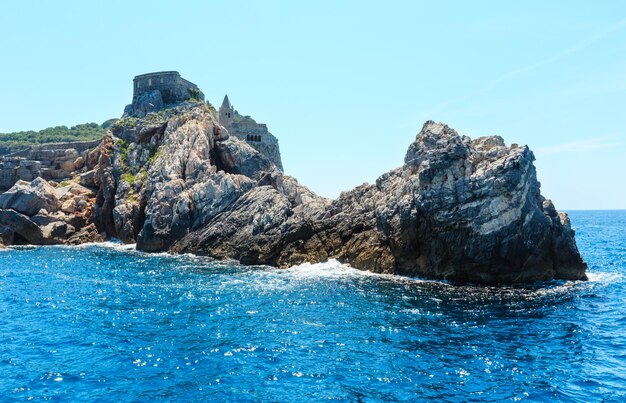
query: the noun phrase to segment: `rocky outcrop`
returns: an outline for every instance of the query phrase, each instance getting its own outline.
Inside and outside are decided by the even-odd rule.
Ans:
[[[87,153],[99,145],[100,141],[92,141],[42,144],[44,145],[34,145],[24,150],[4,156],[0,156],[0,192],[9,189],[19,180],[30,181],[40,177],[47,181],[60,181],[67,180],[78,174],[86,172],[94,168],[86,162]]]
[[[59,201],[56,195],[55,188],[42,178],[39,177],[31,182],[19,181],[8,191],[0,195],[0,208],[5,209],[12,209],[20,213],[32,216],[38,213],[41,209],[45,209],[49,211],[55,211],[59,209]]]
[[[286,267],[308,261],[315,262],[334,258],[358,268],[376,272],[475,282],[515,282],[552,279],[585,279],[586,267],[576,248],[573,231],[565,214],[557,212],[551,202],[541,196],[533,162],[534,156],[526,146],[506,146],[501,137],[485,137],[472,140],[442,124],[427,122],[407,151],[404,165],[383,175],[372,185],[365,184],[331,201],[317,196],[288,176],[265,155],[227,132],[217,121],[214,111],[200,103],[188,102],[176,107],[114,125],[111,135],[102,143],[94,181],[101,186],[96,204],[96,224],[99,230],[128,242],[137,242],[137,248],[146,251],[192,252],[220,259],[236,259],[245,264],[263,264]]]
[[[199,102],[187,102],[155,114],[148,114],[145,119],[126,118],[113,125],[111,135],[106,137],[100,148],[100,156],[94,180],[100,187],[96,204],[96,226],[110,236],[118,238],[125,242],[136,242],[139,249],[150,251],[163,251],[190,232],[202,227],[218,214],[225,210],[241,196],[277,172],[276,166],[258,152],[244,142],[229,138],[227,131],[218,124],[214,111]]]
[[[0,195],[0,243],[7,245],[27,243],[37,245],[46,245],[77,242],[69,240],[79,239],[83,242],[100,241],[104,239],[100,234],[94,231],[96,227],[91,222],[95,195],[94,191],[76,183],[71,183],[65,186],[60,186],[53,182],[48,182],[39,177],[31,182],[19,181],[8,191]]]
[[[236,258],[245,263],[262,263],[285,267],[307,261],[321,261],[334,258],[359,268],[378,272],[476,282],[515,282],[552,279],[585,279],[586,267],[576,248],[571,228],[564,213],[557,214],[551,202],[540,195],[531,151],[526,147],[507,147],[500,137],[479,138],[473,141],[442,124],[427,122],[407,152],[404,166],[381,176],[374,185],[365,185],[344,194],[331,203],[309,203],[303,207],[293,206],[279,189],[271,186],[259,187],[242,198],[225,213],[211,221],[204,229],[190,234],[173,246],[173,251],[206,254],[219,258]]]

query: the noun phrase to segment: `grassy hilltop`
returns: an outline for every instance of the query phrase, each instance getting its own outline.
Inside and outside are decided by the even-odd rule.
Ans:
[[[24,149],[32,145],[51,143],[97,140],[103,136],[107,127],[111,125],[116,119],[110,119],[101,124],[93,123],[88,123],[76,125],[71,127],[63,126],[50,127],[39,131],[24,131],[8,133],[0,133],[0,155],[4,155]]]

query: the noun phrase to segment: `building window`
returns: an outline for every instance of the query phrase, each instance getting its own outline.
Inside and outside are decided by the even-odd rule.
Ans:
[[[148,86],[152,86],[152,79],[148,79]]]
[[[164,81],[163,77],[161,77],[160,82],[163,83],[164,83]]]

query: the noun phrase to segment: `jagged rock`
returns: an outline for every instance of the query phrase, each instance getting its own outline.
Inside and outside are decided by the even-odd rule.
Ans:
[[[477,282],[519,282],[554,278],[585,279],[586,266],[581,259],[566,219],[559,219],[551,205],[540,194],[533,163],[534,157],[527,147],[506,148],[501,138],[483,138],[472,141],[444,125],[428,121],[407,152],[405,165],[380,177],[375,185],[364,185],[350,192],[346,192],[330,204],[308,202],[304,208],[293,207],[279,190],[269,186],[259,187],[246,194],[224,213],[216,217],[204,228],[191,233],[173,246],[172,251],[206,254],[219,258],[236,258],[247,264],[266,264],[288,266],[306,261],[322,261],[332,257],[358,268],[379,272]]]
[[[98,231],[94,224],[89,224],[78,231],[72,234],[70,238],[65,241],[66,245],[79,245],[84,243],[93,242],[103,242],[105,239]]]
[[[114,144],[111,135],[106,134],[97,150],[97,158],[98,162],[95,168],[95,183],[99,188],[96,198],[94,209],[94,217],[96,226],[103,232],[110,234],[116,234],[115,229],[112,212],[115,204],[116,181],[113,175],[112,161]],[[95,154],[92,158],[96,158]]]
[[[0,225],[0,248],[4,247],[6,245],[12,245],[14,242],[14,234],[15,232],[10,228],[6,226],[2,225]]]
[[[70,178],[84,169],[92,169],[87,158],[89,150],[97,146],[101,141],[87,141],[83,142],[52,143],[31,146],[27,149],[5,156],[0,156],[0,192],[5,191],[12,187],[18,180],[31,181],[37,177],[41,177],[47,180],[59,181]]]
[[[0,194],[0,208],[7,209],[12,209],[27,215],[36,215],[41,209],[45,209],[49,211],[57,211],[60,207],[59,202],[54,188],[41,178],[36,178],[31,182],[19,181],[10,189],[4,193]]]
[[[74,170],[79,170],[83,168],[85,164],[85,160],[84,157],[80,156],[73,162],[73,166]]]
[[[228,173],[240,174],[252,178],[257,178],[267,172],[271,172],[277,168],[273,163],[249,145],[240,141],[232,139],[215,142],[215,153],[218,158],[217,164]]]
[[[95,180],[95,172],[94,170],[90,170],[79,175],[79,182],[82,186],[89,187],[96,187]]]
[[[141,94],[133,104],[129,105],[125,111],[129,115],[137,117],[143,117],[147,114],[164,108],[164,104],[161,92],[157,90],[152,91]]]
[[[4,233],[3,243],[26,242],[33,244],[59,244],[69,237],[78,229],[82,228],[91,217],[91,206],[95,201],[95,193],[91,190],[75,183],[65,186],[54,187],[39,177],[29,183],[20,181],[7,193],[0,195],[4,207],[1,221]]]
[[[67,237],[75,232],[75,228],[65,222],[55,221],[41,227],[42,237],[45,239],[55,239],[60,243]]]
[[[383,175],[372,185],[364,184],[332,201],[317,196],[285,174],[264,155],[236,137],[226,137],[212,110],[199,103],[187,103],[133,121],[132,129],[117,127],[100,145],[94,181],[99,187],[94,220],[99,230],[128,242],[136,241],[138,249],[149,251],[191,252],[219,258],[237,259],[246,264],[264,264],[286,267],[307,261],[316,262],[334,258],[358,268],[377,272],[475,282],[515,282],[552,279],[585,279],[586,266],[580,257],[568,219],[541,196],[533,162],[534,156],[526,146],[507,147],[501,137],[484,137],[472,140],[439,123],[427,122],[407,151],[404,165]]]
[[[56,244],[60,243],[56,239],[50,238],[45,238],[40,228],[25,215],[21,214],[14,210],[6,209],[0,209],[0,221],[4,227],[10,229],[13,233],[13,242],[16,242],[17,235],[22,240],[30,244],[37,245],[43,245]]]

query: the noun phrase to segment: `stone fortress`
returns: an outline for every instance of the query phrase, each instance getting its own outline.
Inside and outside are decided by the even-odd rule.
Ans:
[[[193,99],[200,101],[204,101],[204,95],[200,90],[197,85],[181,77],[177,71],[166,71],[143,74],[136,76],[133,81],[133,95],[132,104],[126,107],[124,114],[137,117],[143,117],[148,113],[160,110],[167,106]]]
[[[90,151],[97,147],[101,140],[83,142],[61,143],[54,143],[31,146],[27,149],[11,154],[0,156],[0,193],[10,188],[19,180],[31,181],[37,177],[50,181],[60,182],[71,178],[74,174],[86,171],[85,162]],[[142,117],[182,102],[194,100],[204,102],[205,97],[197,85],[183,78],[175,70],[137,75],[133,81],[133,96],[132,103],[126,107],[124,113],[124,117]],[[219,111],[219,123],[227,129],[229,134],[247,143],[271,161],[282,171],[281,157],[277,138],[270,133],[265,124],[259,124],[249,116],[242,116],[235,109],[226,95]],[[90,178],[81,178],[81,182],[89,185]]]
[[[205,97],[197,85],[181,77],[179,73],[175,71],[149,73],[136,76],[133,81],[133,97],[132,104],[127,105],[124,116],[143,117],[150,113],[154,113],[171,105],[191,100],[204,101]],[[281,171],[283,170],[278,141],[268,130],[266,124],[259,124],[249,116],[240,115],[235,109],[226,95],[220,108],[218,118],[220,123],[230,134],[247,143],[275,164]]]

